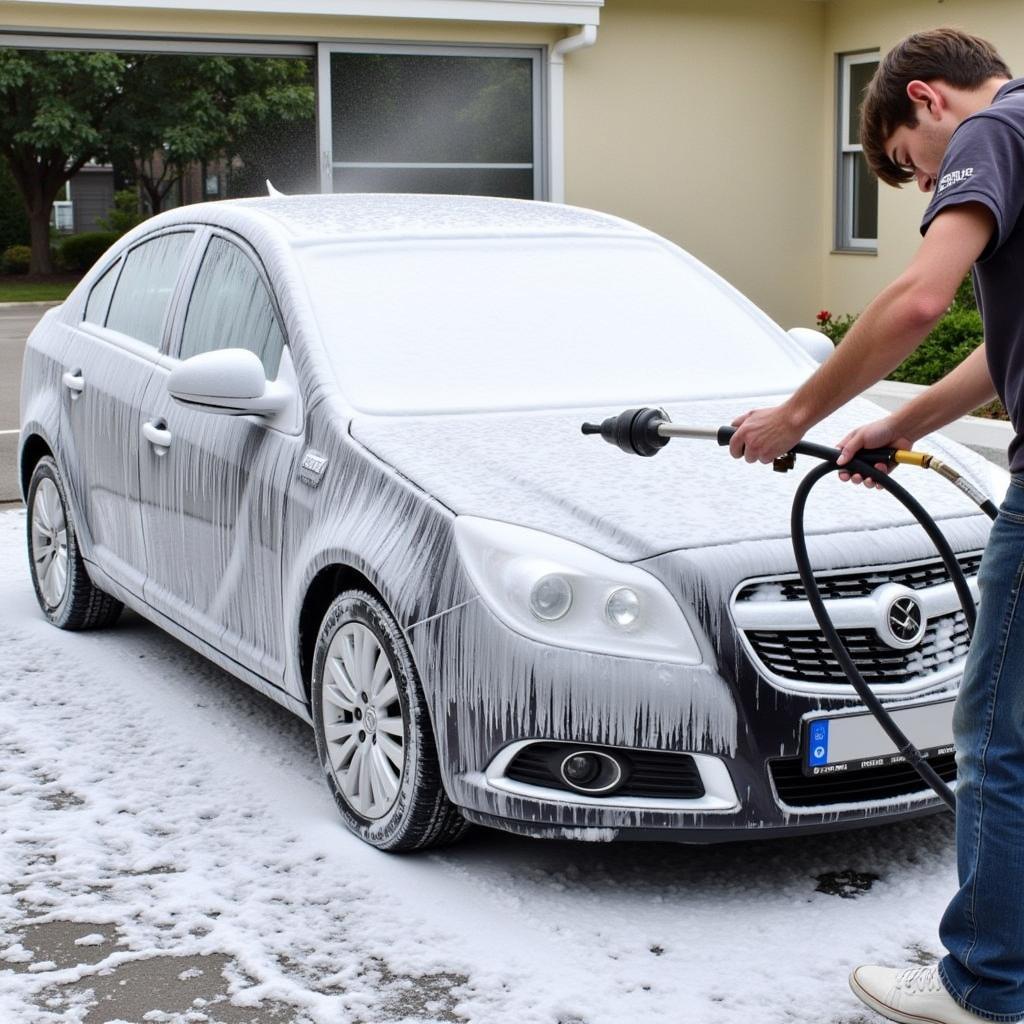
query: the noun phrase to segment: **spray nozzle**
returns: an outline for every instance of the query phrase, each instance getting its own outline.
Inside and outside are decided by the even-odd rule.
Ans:
[[[600,424],[584,423],[581,428],[583,435],[598,434],[607,442],[615,445],[626,453],[648,457],[656,455],[668,442],[669,438],[659,434],[658,428],[663,423],[670,422],[668,414],[661,409],[647,407],[628,409],[617,415],[606,419]]]

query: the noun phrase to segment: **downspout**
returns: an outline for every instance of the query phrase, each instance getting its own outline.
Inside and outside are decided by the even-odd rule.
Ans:
[[[577,33],[559,40],[550,48],[548,61],[549,67],[549,113],[548,122],[549,176],[549,201],[563,203],[565,199],[564,59],[566,54],[595,45],[597,37],[597,25],[586,25]]]

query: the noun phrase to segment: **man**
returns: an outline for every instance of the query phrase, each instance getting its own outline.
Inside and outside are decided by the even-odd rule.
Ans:
[[[979,574],[981,600],[978,620],[955,707],[953,724],[958,770],[956,830],[959,888],[940,922],[940,937],[948,953],[936,966],[902,969],[862,965],[852,972],[849,985],[865,1003],[892,1021],[952,1024],[1024,1020],[1024,599],[1024,500],[1024,217],[1024,79],[1010,80],[1010,70],[988,42],[954,30],[942,29],[909,36],[885,56],[863,98],[860,139],[872,171],[892,186],[915,180],[922,191],[934,193],[922,222],[923,243],[906,271],[873,300],[831,358],[781,407],[751,411],[735,419],[731,455],[765,463],[786,452],[812,426],[891,371],[913,351],[949,306],[958,284],[972,265],[986,341],[944,378],[897,412],[850,432],[841,442],[843,464],[863,447],[911,447],[917,439],[1000,395],[1017,433],[1008,450],[1012,482],[989,538]],[[843,473],[841,477],[862,483],[860,474]]]

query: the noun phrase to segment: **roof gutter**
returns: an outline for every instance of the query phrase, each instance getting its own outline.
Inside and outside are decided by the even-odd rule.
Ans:
[[[549,151],[549,201],[560,203],[565,202],[565,151],[564,120],[564,72],[565,56],[570,53],[593,46],[597,39],[597,25],[586,25],[578,32],[559,40],[550,48],[548,56],[549,76],[549,112],[548,121]]]

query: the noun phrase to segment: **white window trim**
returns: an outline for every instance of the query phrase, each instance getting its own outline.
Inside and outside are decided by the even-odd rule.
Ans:
[[[218,12],[242,12],[250,14],[324,15],[338,17],[357,17],[500,22],[569,25],[597,25],[604,0],[23,0],[18,6],[25,9],[50,7],[58,4],[65,7],[143,8],[156,10]]]
[[[546,157],[544,123],[546,106],[543,74],[544,54],[542,48],[522,46],[436,45],[409,43],[374,43],[354,41],[345,43],[325,42],[318,43],[317,78],[317,125],[320,168],[320,189],[324,194],[333,192],[333,169],[353,166],[439,168],[533,169],[533,199],[547,199]],[[533,164],[400,163],[365,163],[335,162],[333,156],[333,124],[330,75],[330,60],[333,53],[354,53],[521,58],[532,60],[533,112]]]
[[[855,173],[855,160],[845,158],[849,155],[864,152],[860,143],[850,143],[848,133],[850,110],[849,70],[853,65],[880,62],[880,51],[874,50],[839,55],[837,83],[839,94],[838,110],[836,168],[836,217],[835,246],[838,251],[877,251],[877,238],[858,238],[853,235],[853,204]]]

